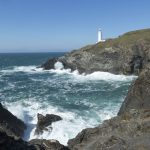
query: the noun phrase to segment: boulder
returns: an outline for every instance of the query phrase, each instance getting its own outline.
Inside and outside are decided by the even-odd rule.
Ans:
[[[48,130],[46,127],[50,126],[52,123],[53,122],[59,121],[63,119],[60,117],[60,116],[52,114],[46,114],[46,116],[44,116],[41,114],[37,114],[38,122],[37,121],[37,126],[35,132],[35,134],[38,134],[43,133],[43,130]]]
[[[4,131],[9,135],[10,135],[18,137],[22,137],[24,133],[25,128],[26,130],[26,124],[25,126],[24,122],[19,119],[6,109],[3,107],[1,103],[0,104],[0,129]]]

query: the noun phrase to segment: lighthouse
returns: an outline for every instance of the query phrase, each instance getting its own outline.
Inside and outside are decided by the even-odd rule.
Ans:
[[[106,41],[102,39],[102,30],[100,29],[98,29],[98,42],[103,42]]]

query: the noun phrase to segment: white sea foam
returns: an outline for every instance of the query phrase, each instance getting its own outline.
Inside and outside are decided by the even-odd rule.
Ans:
[[[50,73],[55,73],[59,75],[66,74],[71,75],[72,73],[71,74],[71,69],[60,69],[62,70],[58,69],[52,69],[51,68]]]
[[[97,107],[99,107],[99,106],[92,102],[85,99],[84,99],[79,103],[75,102],[75,104],[79,105],[83,105],[87,106],[93,110],[88,110],[82,115],[80,115],[75,111],[71,111],[65,110],[56,106],[55,107],[44,101],[39,101],[35,99],[37,98],[28,98],[30,99],[25,99],[17,102],[5,103],[7,102],[4,103],[11,112],[26,123],[27,125],[27,129],[25,133],[24,139],[26,140],[30,140],[35,138],[44,139],[54,139],[59,140],[62,144],[66,145],[68,140],[75,137],[81,130],[85,128],[94,127],[103,121],[103,120],[108,119],[112,117],[117,114],[117,113],[119,106],[112,105],[112,103],[105,105],[107,106],[101,109]],[[36,126],[37,120],[37,113],[40,113],[44,115],[47,114],[55,114],[60,116],[64,119],[61,121],[59,121],[52,124],[52,128],[53,128],[52,132],[50,132],[44,131],[44,133],[40,135],[36,135],[34,134]]]
[[[73,72],[73,74],[77,80],[83,81],[86,80],[97,80],[112,81],[131,81],[137,77],[132,75],[131,76],[121,75],[117,75],[110,73],[106,72],[102,72],[98,71],[87,75],[81,74],[83,75],[76,74],[78,73],[74,74]]]
[[[55,69],[48,70],[48,71],[41,68],[36,68],[36,66],[15,66],[11,68],[0,70],[0,73],[5,74],[10,74],[23,72],[25,75],[32,74],[29,78],[33,81],[37,81],[36,83],[40,82],[40,84],[36,84],[37,88],[30,96],[30,92],[22,91],[20,92],[25,92],[24,96],[17,92],[13,95],[13,99],[18,96],[20,99],[19,101],[9,103],[5,101],[4,105],[15,115],[22,120],[27,124],[27,129],[24,136],[24,140],[30,140],[36,138],[54,139],[58,140],[63,144],[67,144],[68,139],[73,138],[79,133],[82,129],[90,127],[94,127],[102,122],[103,120],[108,119],[116,115],[121,104],[122,100],[112,103],[107,101],[104,96],[104,101],[107,104],[103,103],[103,97],[99,99],[98,96],[94,95],[96,97],[87,97],[86,92],[101,92],[106,91],[103,87],[100,89],[91,85],[88,81],[94,83],[95,81],[99,84],[103,83],[102,81],[110,82],[110,87],[107,91],[109,93],[111,90],[111,88],[115,89],[123,85],[121,84],[126,84],[136,78],[136,76],[115,75],[107,72],[96,72],[87,75],[83,74],[79,74],[77,70],[71,73],[71,69],[64,69],[63,65],[59,61],[55,65]],[[55,114],[61,116],[63,120],[53,123],[52,126],[53,130],[50,132],[44,131],[44,133],[40,135],[34,135],[37,121],[37,113],[46,114]],[[3,88],[3,94],[1,97],[4,101],[5,97],[4,92],[8,90],[15,89],[17,84],[21,80],[11,83],[11,82]],[[74,101],[73,97],[70,93],[73,92],[78,94],[82,93],[83,95],[82,100]],[[67,109],[58,105],[60,104],[53,102],[59,100],[59,96],[63,96],[60,99],[66,103]],[[85,110],[77,109],[71,108],[74,106],[81,106],[85,107]],[[42,72],[42,77],[35,78],[34,74]],[[7,98],[11,101],[11,94],[9,94]],[[56,94],[51,88],[57,89]],[[28,99],[21,99],[23,97],[29,97]],[[97,102],[93,102],[92,98]],[[83,85],[87,85],[83,88],[82,87]],[[27,87],[28,85],[22,85]],[[46,73],[46,76],[43,74]],[[60,95],[58,94],[60,91]],[[50,102],[52,102],[52,106]]]
[[[92,73],[87,75],[83,74],[79,74],[77,70],[76,70],[72,72],[71,73],[71,69],[64,69],[64,67],[62,63],[60,62],[56,62],[54,65],[55,69],[47,70],[43,70],[43,68],[38,68],[35,66],[15,66],[11,69],[6,69],[0,70],[0,72],[5,73],[23,72],[30,73],[46,73],[44,72],[55,73],[57,75],[61,75],[66,74],[70,76],[74,81],[77,80],[75,81],[83,82],[89,80],[96,80],[113,81],[131,81],[137,78],[137,76],[132,75],[128,76],[124,75],[117,75],[107,72],[103,72],[99,71],[95,72]]]
[[[38,68],[35,66],[14,66],[13,68],[9,69],[5,68],[7,69],[0,70],[0,72],[5,73],[10,73],[19,72],[23,72],[34,73],[43,72],[43,69],[42,68]]]
[[[54,65],[54,67],[56,70],[60,70],[64,69],[64,67],[62,63],[58,61],[58,63],[57,61]]]
[[[91,118],[88,119],[88,124],[86,120],[80,116],[79,116],[75,113],[67,111],[61,111],[55,107],[46,104],[44,105],[48,107],[43,107],[43,104],[35,101],[36,100],[29,100],[31,101],[26,100],[23,102],[6,103],[4,104],[7,106],[8,110],[12,112],[13,114],[26,123],[28,128],[27,129],[25,133],[24,139],[26,140],[30,140],[36,138],[43,139],[55,139],[61,141],[59,142],[66,145],[68,140],[71,138],[74,138],[81,130],[85,128],[92,127],[96,124],[98,124],[98,123],[95,119]],[[52,132],[50,132],[44,131],[44,133],[40,135],[36,135],[34,134],[36,126],[37,120],[37,113],[40,113],[44,115],[49,114],[55,114],[60,116],[64,119],[61,121],[59,121],[52,124]]]
[[[71,69],[64,69],[63,64],[60,62],[56,62],[55,65],[55,69],[53,69],[50,71],[58,74],[68,74],[74,77],[76,80],[81,81],[94,80],[98,80],[113,81],[131,81],[136,78],[137,78],[136,76],[132,75],[128,76],[124,75],[117,75],[107,72],[102,72],[100,71],[94,72],[90,74],[86,75],[83,73],[84,74],[79,74],[78,70],[76,70],[72,72],[71,73]]]
[[[81,101],[74,102],[76,106],[82,105],[93,109],[88,111],[83,115],[78,115],[83,112],[76,113],[79,110],[74,111],[70,109],[71,110],[65,110],[56,106],[55,107],[44,101],[37,100],[33,98],[28,98],[30,99],[25,99],[17,102],[9,103],[4,103],[12,113],[22,120],[27,124],[27,129],[25,133],[24,140],[30,140],[36,138],[54,139],[58,140],[63,144],[67,144],[68,139],[73,138],[84,128],[93,127],[97,125],[102,121],[110,118],[117,114],[119,106],[112,105],[111,103],[106,105],[103,109],[98,108],[97,104],[87,100],[86,98]],[[12,69],[2,70],[0,72],[5,73],[23,72],[28,73],[47,73],[56,75],[56,78],[52,82],[51,76],[47,80],[39,79],[34,79],[34,76],[32,76],[33,80],[37,80],[42,81],[42,85],[46,84],[53,84],[57,89],[62,81],[67,79],[73,84],[77,84],[77,83],[98,80],[109,81],[107,82],[116,81],[112,83],[115,84],[119,82],[124,83],[131,81],[137,77],[135,76],[116,75],[106,72],[96,72],[87,75],[83,74],[79,74],[77,70],[71,73],[71,69],[64,69],[61,63],[55,63],[55,69],[50,70],[45,72],[42,68],[36,68],[36,66],[27,66],[13,67]],[[52,126],[53,130],[50,132],[44,131],[44,133],[40,135],[36,135],[34,134],[36,126],[37,120],[37,113],[46,114],[55,114],[61,116],[64,120],[53,123]],[[66,87],[65,93],[68,89],[70,91],[72,87],[71,87],[66,84],[65,89]],[[81,90],[90,90],[88,91],[95,90],[90,88]],[[11,85],[8,87],[12,87],[15,85]],[[57,81],[58,78],[62,80]],[[48,95],[45,95],[45,99]],[[79,88],[75,90],[80,90]],[[50,80],[50,82],[47,81]]]

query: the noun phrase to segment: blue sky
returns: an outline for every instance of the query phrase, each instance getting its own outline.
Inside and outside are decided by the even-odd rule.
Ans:
[[[110,38],[115,37],[128,31],[139,29],[148,28],[150,27],[150,0],[84,0],[0,0],[0,52],[22,52],[57,51],[66,51],[79,48],[88,44],[94,44],[97,40],[97,31],[99,27],[102,28],[103,32],[104,38]]]

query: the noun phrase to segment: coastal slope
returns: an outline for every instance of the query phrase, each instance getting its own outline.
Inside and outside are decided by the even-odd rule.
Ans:
[[[104,42],[100,42],[96,44],[87,46],[82,48],[78,50],[74,50],[68,53],[67,53],[63,56],[58,58],[54,58],[50,59],[42,65],[43,68],[47,70],[48,69],[54,69],[54,64],[58,61],[62,62],[64,66],[64,68],[70,68],[72,71],[77,70],[81,73],[85,73],[87,74],[92,73],[96,71],[104,71],[116,74],[139,74],[143,68],[145,68],[146,64],[150,61],[150,29],[142,29],[144,30],[139,30],[126,33],[116,38],[112,39],[108,39]]]

